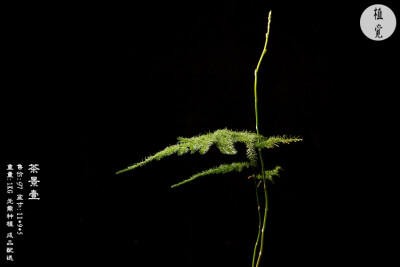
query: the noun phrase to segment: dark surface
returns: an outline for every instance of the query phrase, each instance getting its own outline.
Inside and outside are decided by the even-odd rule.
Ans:
[[[291,264],[323,266],[329,263],[386,261],[396,250],[395,216],[399,202],[396,188],[397,176],[392,170],[397,158],[398,109],[397,100],[399,31],[383,42],[372,42],[362,34],[359,24],[361,13],[369,4],[355,6],[302,4],[297,6],[262,1],[180,5],[171,3],[143,5],[87,1],[59,6],[30,4],[5,9],[11,18],[7,23],[5,85],[3,98],[2,127],[7,136],[3,138],[2,169],[9,163],[39,163],[42,169],[40,189],[42,200],[26,208],[25,236],[16,242],[16,264],[69,263],[94,265],[103,263],[121,266],[250,266],[257,229],[257,216],[253,183],[244,173],[205,177],[175,189],[169,186],[193,174],[221,163],[243,158],[244,148],[239,146],[239,157],[221,156],[215,148],[206,155],[174,156],[117,176],[115,172],[175,142],[178,135],[187,137],[222,128],[254,130],[253,72],[264,44],[268,10],[273,10],[268,50],[259,73],[260,131],[265,136],[283,134],[302,136],[304,142],[281,147],[265,154],[268,167],[279,163],[285,170],[277,184],[269,187],[270,208],[262,266],[287,266]],[[398,15],[399,11],[393,4],[385,3]]]

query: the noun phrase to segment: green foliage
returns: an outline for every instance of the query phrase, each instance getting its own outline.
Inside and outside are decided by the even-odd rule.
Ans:
[[[244,131],[234,131],[226,129],[223,129],[189,138],[178,137],[178,144],[172,145],[153,155],[148,157],[142,161],[117,172],[119,174],[137,168],[155,160],[159,160],[163,158],[174,154],[183,155],[189,152],[192,154],[198,152],[203,155],[208,152],[211,147],[214,143],[222,154],[233,155],[238,154],[234,143],[244,143],[246,146],[246,154],[249,162],[233,163],[228,165],[224,164],[216,168],[213,168],[199,173],[192,176],[186,180],[173,186],[174,187],[193,180],[199,177],[212,174],[225,173],[233,171],[241,171],[243,168],[256,167],[257,163],[257,155],[256,150],[268,148],[270,149],[279,146],[279,144],[285,144],[302,140],[297,138],[283,136],[265,137],[252,132]],[[272,181],[272,177],[277,175],[279,170],[266,171],[266,178]]]
[[[259,132],[258,103],[257,90],[257,76],[263,58],[266,53],[271,21],[271,10],[268,16],[268,23],[266,37],[263,50],[254,73],[254,89],[255,111],[256,133],[245,131],[235,131],[224,129],[188,138],[179,137],[177,144],[169,146],[163,150],[155,154],[148,157],[142,161],[117,172],[119,174],[136,168],[144,165],[152,161],[159,160],[163,158],[174,154],[183,155],[190,151],[192,154],[198,152],[201,154],[207,153],[212,146],[216,145],[220,152],[227,155],[234,155],[238,153],[234,145],[239,142],[245,144],[246,148],[247,162],[236,162],[229,164],[224,164],[198,173],[183,181],[172,186],[176,187],[201,177],[213,174],[222,174],[234,171],[241,172],[243,169],[252,167],[254,174],[248,178],[254,177],[256,197],[258,208],[259,224],[257,238],[254,248],[252,263],[252,267],[259,267],[263,249],[267,214],[268,212],[268,198],[266,182],[267,180],[274,183],[274,177],[279,177],[279,173],[282,169],[279,165],[271,170],[265,170],[262,149],[270,149],[277,147],[281,144],[287,144],[293,142],[301,141],[302,139],[294,137],[279,136],[267,137],[262,136]],[[256,179],[260,180],[263,184],[264,198],[264,212],[261,216],[261,210]],[[260,168],[256,168],[258,163],[260,163]],[[256,169],[259,169],[259,174]]]
[[[190,178],[179,183],[171,186],[171,188],[173,188],[181,185],[191,181],[199,177],[214,174],[222,174],[234,171],[241,172],[244,168],[248,168],[251,167],[251,164],[247,162],[233,162],[235,163],[227,164],[223,164],[217,167],[206,170],[196,174],[190,177]]]
[[[271,170],[266,170],[264,173],[265,176],[263,177],[273,183],[275,183],[274,181],[274,177],[278,177],[280,176],[279,172],[284,169],[281,168],[283,167],[277,166],[273,169]],[[262,174],[257,174],[256,177],[256,179],[258,179],[262,180],[263,178]]]
[[[173,188],[194,180],[195,179],[199,177],[204,176],[215,174],[223,174],[234,171],[239,172],[240,172],[245,168],[249,168],[253,166],[248,162],[233,162],[235,163],[227,164],[223,164],[217,167],[206,170],[196,174],[192,176],[188,179],[176,184],[171,186],[171,188]],[[279,177],[279,171],[283,169],[279,166],[276,166],[274,169],[265,171],[265,178],[273,183],[274,183],[273,177]],[[255,178],[261,180],[263,179],[262,174],[257,174]],[[249,178],[253,177],[254,176],[250,176]]]

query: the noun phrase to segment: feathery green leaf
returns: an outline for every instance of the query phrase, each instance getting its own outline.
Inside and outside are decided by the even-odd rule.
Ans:
[[[237,154],[237,151],[234,144],[238,142],[246,144],[246,154],[252,166],[257,166],[257,156],[256,149],[273,148],[278,146],[282,143],[285,144],[299,141],[302,139],[291,137],[282,136],[270,137],[268,138],[261,135],[257,135],[256,133],[245,131],[234,131],[226,129],[221,129],[209,133],[189,138],[178,137],[178,144],[170,146],[159,152],[153,155],[148,157],[142,161],[117,172],[119,174],[136,168],[144,165],[151,161],[158,160],[176,153],[182,155],[191,152],[191,154],[198,152],[201,154],[208,152],[212,145],[215,144],[221,153],[229,155]]]
[[[274,183],[274,177],[278,177],[280,176],[279,171],[283,170],[280,166],[276,166],[274,169],[270,170],[266,170],[265,173],[265,178],[273,183]],[[258,174],[257,173],[256,178],[261,180],[263,179],[263,175],[262,174]]]
[[[223,164],[217,167],[206,170],[196,174],[185,180],[179,183],[172,185],[171,188],[173,188],[179,186],[188,182],[192,181],[197,178],[203,176],[215,174],[222,174],[234,171],[241,172],[244,168],[248,168],[251,167],[251,164],[247,162],[233,162],[235,163],[227,164]]]

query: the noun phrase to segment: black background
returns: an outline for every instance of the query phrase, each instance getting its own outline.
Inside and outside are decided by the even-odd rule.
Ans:
[[[373,3],[355,4],[290,3],[261,1],[234,1],[175,3],[170,2],[145,4],[101,1],[82,1],[51,4],[21,4],[4,8],[4,84],[2,91],[2,166],[4,177],[6,164],[40,163],[40,202],[25,204],[24,236],[15,240],[15,264],[28,265],[71,263],[95,265],[101,263],[129,266],[250,266],[257,229],[257,215],[253,183],[244,173],[205,177],[175,189],[169,186],[193,174],[221,163],[243,159],[244,147],[238,146],[239,156],[221,156],[215,147],[206,155],[174,156],[121,175],[114,173],[175,142],[178,135],[188,137],[226,127],[233,130],[254,130],[253,72],[262,50],[269,10],[273,10],[268,50],[259,73],[260,132],[265,136],[283,134],[301,136],[305,141],[264,153],[268,167],[281,164],[285,171],[275,185],[269,186],[270,207],[262,266],[283,266],[296,263],[317,266],[344,262],[359,263],[388,261],[398,248],[395,217],[398,210],[397,175],[393,170],[398,160],[398,107],[397,100],[398,78],[398,29],[387,41],[373,42],[362,34],[358,23],[363,10]],[[400,14],[393,2],[380,2],[391,8],[395,14]]]

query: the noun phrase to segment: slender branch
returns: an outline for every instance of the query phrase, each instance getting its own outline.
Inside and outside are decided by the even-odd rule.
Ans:
[[[257,87],[257,78],[260,65],[263,58],[267,50],[267,46],[269,35],[270,28],[271,16],[272,11],[269,12],[268,20],[268,24],[267,28],[266,39],[262,53],[257,65],[257,66],[254,72],[255,79],[254,80],[254,89],[255,105],[255,109],[256,127],[256,131],[258,135],[259,133],[258,113],[258,106]]]
[[[261,234],[261,226],[262,228],[261,219],[261,209],[258,192],[258,187],[257,182],[255,178],[255,173],[253,170],[254,174],[254,180],[256,196],[257,205],[258,217],[258,230],[257,239],[254,248],[252,264],[252,267],[254,267],[257,250]]]
[[[261,237],[258,257],[257,260],[256,267],[258,267],[260,263],[263,249],[264,245],[264,238],[266,221],[268,210],[268,197],[266,183],[264,163],[262,155],[261,149],[258,149],[262,172],[263,183],[264,195],[265,199],[264,208],[263,222],[261,232]],[[255,109],[256,125],[256,129],[257,135],[260,135],[259,131],[258,108],[257,85],[257,78],[259,68],[263,58],[267,50],[267,46],[270,28],[271,16],[271,10],[269,13],[267,30],[265,44],[260,58],[254,73],[255,77],[254,84]],[[257,239],[256,246],[258,245],[260,234]],[[254,265],[254,254],[253,255],[253,267]]]
[[[264,238],[266,222],[268,211],[268,197],[266,183],[265,175],[264,173],[263,181],[263,185],[265,201],[264,210],[263,223],[261,231],[261,237],[259,253],[256,265],[256,267],[258,267],[260,263],[264,246]]]
[[[259,148],[260,163],[261,161],[263,176],[263,185],[265,202],[264,205],[264,209],[263,222],[261,232],[261,240],[260,244],[259,253],[256,265],[256,267],[258,267],[260,263],[263,250],[264,241],[264,237],[265,231],[266,221],[268,210],[268,197],[266,183],[265,173],[264,164],[261,151]]]

